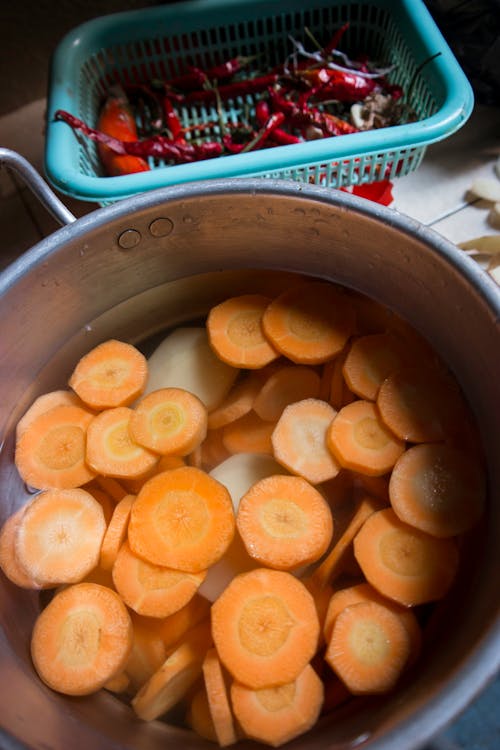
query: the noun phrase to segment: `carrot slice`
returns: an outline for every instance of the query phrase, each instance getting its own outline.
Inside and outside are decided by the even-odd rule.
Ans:
[[[98,345],[80,359],[70,377],[69,382],[70,387],[74,390],[84,403],[95,409],[102,409],[129,405],[142,393],[146,385],[148,374],[147,360],[135,347],[127,343],[111,339]]]
[[[87,484],[96,474],[85,462],[85,446],[87,429],[94,416],[86,410],[76,406],[67,406],[61,405],[53,408],[35,418],[26,428],[17,442],[15,450],[15,463],[21,477],[29,486],[39,489],[53,488],[70,489]]]
[[[130,685],[130,679],[126,673],[127,672],[121,672],[114,677],[109,680],[103,685],[104,689],[114,693],[119,694],[125,693],[128,689]]]
[[[335,358],[333,365],[333,370],[331,379],[329,395],[327,399],[332,406],[338,411],[344,406],[356,399],[355,395],[349,388],[344,378],[343,369],[344,363],[349,350],[347,345]]]
[[[376,408],[372,402],[361,400],[357,400],[343,407],[334,418],[327,432],[326,441],[328,447],[334,457],[342,467],[358,472],[376,476],[381,476],[391,470],[399,457],[405,451],[405,443],[396,437],[381,421]]]
[[[115,507],[112,516],[108,524],[102,543],[100,553],[100,567],[105,570],[111,570],[116,560],[119,551],[126,538],[131,509],[135,499],[135,495],[126,495]]]
[[[140,477],[157,464],[158,456],[134,441],[131,437],[129,427],[133,410],[127,407],[117,407],[104,410],[94,417],[89,424],[87,434],[86,461],[97,473],[117,478]]]
[[[331,541],[333,530],[333,520],[329,506],[320,493],[301,477],[280,475],[273,475],[256,482],[241,499],[237,515],[237,527],[249,554],[261,564],[279,570],[293,570],[299,567],[316,561],[323,555]]]
[[[198,397],[185,390],[178,388],[164,388],[150,393],[141,399],[133,411],[130,421],[129,428],[132,439],[144,447],[159,454],[173,454],[181,456],[186,456],[197,448],[205,437],[207,430],[207,409]]]
[[[132,646],[132,624],[126,608],[118,595],[110,589],[93,583],[79,583],[60,591],[40,614],[35,622],[31,643],[31,653],[35,668],[42,681],[54,690],[69,695],[86,695],[97,691],[111,679],[123,671]]]
[[[442,443],[415,445],[407,450],[397,461],[391,474],[389,489],[391,504],[397,516],[406,523],[437,537],[449,537],[459,535],[472,528],[481,518],[485,502],[485,484],[484,477],[477,463],[462,451]]]
[[[55,406],[78,406],[81,408],[85,408],[83,403],[79,397],[73,392],[69,390],[58,390],[43,394],[37,397],[16,425],[16,442],[28,426],[39,416],[45,413]]]
[[[85,485],[85,490],[87,491],[98,501],[102,508],[104,515],[106,526],[109,524],[116,506],[112,498],[105,492],[94,486],[94,482]]]
[[[114,478],[106,476],[97,475],[94,480],[96,484],[116,502],[118,502],[124,498],[128,494],[125,488]]]
[[[272,453],[271,437],[275,424],[261,419],[253,410],[242,417],[226,425],[222,430],[222,441],[225,448],[230,454],[243,453]]]
[[[370,694],[385,693],[392,689],[400,677],[410,654],[410,639],[407,631],[398,615],[388,608],[373,601],[364,601],[345,608],[336,618],[325,656],[326,661],[353,694]]]
[[[438,539],[410,526],[399,520],[392,508],[388,508],[373,513],[360,530],[354,540],[354,549],[356,558],[367,580],[383,595],[406,606],[411,606],[434,601],[441,599],[451,587],[456,575],[459,560],[458,549],[454,539]]]
[[[244,684],[256,688],[284,684],[295,679],[315,653],[319,634],[319,622],[313,599],[303,584],[290,573],[261,568],[236,576],[212,606],[212,630],[214,642],[221,660],[233,677]]]
[[[210,710],[206,688],[203,686],[195,692],[191,699],[186,717],[186,723],[201,737],[213,742],[219,742]]]
[[[203,663],[203,673],[209,707],[219,745],[223,747],[233,744],[238,740],[233,720],[233,716],[228,697],[225,676],[215,647],[208,650]]]
[[[200,446],[201,458],[201,468],[206,471],[209,472],[231,455],[231,454],[226,448],[223,441],[223,427],[216,429],[209,429],[205,439]]]
[[[191,631],[190,635],[170,654],[159,668],[140,689],[132,701],[132,706],[135,712],[142,720],[149,721],[156,719],[164,714],[182,700],[201,674],[203,661],[206,653],[212,644],[210,629],[203,625],[199,625]]]
[[[252,739],[277,747],[305,733],[317,722],[324,699],[324,691],[322,681],[308,663],[294,680],[279,686],[253,689],[235,681],[231,686],[231,699],[235,715],[245,734]]]
[[[385,378],[404,364],[406,353],[400,339],[389,333],[364,335],[353,341],[346,355],[342,371],[349,389],[363,399],[374,401],[381,385]]]
[[[286,406],[295,402],[310,398],[317,399],[319,394],[321,379],[317,372],[309,367],[296,365],[281,368],[266,381],[255,400],[253,409],[265,421],[277,422]]]
[[[184,467],[159,474],[146,482],[133,504],[128,532],[129,542],[133,552],[151,563],[193,573],[204,571],[222,557],[234,536],[235,520],[230,494],[224,486],[202,471],[193,467]]]
[[[169,652],[181,639],[192,628],[208,618],[210,613],[210,603],[202,596],[198,593],[195,593],[188,603],[178,610],[169,616],[158,621],[158,633]]]
[[[206,575],[205,571],[197,573],[188,573],[153,564],[142,559],[133,553],[127,541],[120,548],[113,567],[113,579],[116,589],[128,606],[139,614],[151,617],[166,617],[183,607],[192,598]]]
[[[331,385],[336,361],[340,355],[336,355],[335,357],[324,363],[321,369],[320,386],[319,392],[315,397],[328,402],[330,399]]]
[[[269,341],[265,337],[262,328],[262,316],[272,300],[264,295],[256,294],[249,294],[230,298],[213,307],[209,313],[206,324],[210,345],[220,359],[233,367],[240,367],[248,369],[258,369],[278,358],[279,354]]]
[[[336,415],[335,410],[327,403],[318,399],[304,399],[288,406],[284,410],[272,434],[272,441],[273,453],[276,460],[290,471],[304,478],[312,484],[317,484],[334,478],[341,468],[326,446],[326,437],[329,426]]]
[[[133,630],[133,638],[132,647],[125,666],[125,671],[130,681],[132,690],[135,692],[142,687],[153,674],[160,668],[167,656],[167,648],[160,632],[161,619],[141,616],[132,610],[130,614]]]
[[[6,577],[13,583],[22,588],[29,589],[40,589],[42,586],[30,576],[18,561],[15,548],[15,542],[20,522],[25,510],[25,506],[22,506],[8,517],[3,524],[0,531],[0,568]]]
[[[106,529],[103,511],[99,503],[87,491],[80,489],[69,490],[47,490],[36,495],[26,508],[20,520],[15,543],[16,556],[28,575],[43,584],[73,583],[82,580],[98,563],[101,544]]]
[[[263,385],[263,378],[260,370],[256,370],[250,372],[247,376],[235,384],[223,402],[208,415],[208,428],[212,430],[220,428],[242,417],[252,410],[256,398]]]
[[[333,357],[341,350],[354,329],[355,323],[355,312],[350,300],[329,283],[314,281],[301,283],[284,292],[271,302],[264,314],[262,321],[264,333],[273,346],[292,361],[299,364],[321,364]]]

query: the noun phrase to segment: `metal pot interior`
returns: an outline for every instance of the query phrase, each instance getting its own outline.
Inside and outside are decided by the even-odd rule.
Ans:
[[[28,496],[13,466],[14,425],[36,395],[65,385],[76,359],[98,342],[113,336],[147,347],[157,335],[178,324],[201,320],[213,303],[246,290],[272,294],[289,286],[297,274],[329,279],[363,293],[387,305],[425,335],[454,372],[476,416],[486,453],[489,477],[489,504],[484,522],[466,539],[460,576],[450,596],[432,609],[423,655],[396,693],[382,698],[363,699],[339,709],[294,743],[295,747],[344,749],[360,745],[388,750],[420,746],[470,701],[497,669],[500,635],[498,620],[498,546],[500,515],[498,447],[499,443],[500,349],[498,342],[499,299],[497,291],[475,268],[439,237],[406,218],[339,193],[287,183],[245,180],[209,183],[160,191],[103,209],[56,233],[31,251],[1,278],[0,312],[3,332],[0,480],[1,489],[0,524]],[[105,692],[86,698],[66,698],[49,690],[36,678],[29,658],[30,631],[40,606],[39,595],[16,588],[3,578],[0,582],[0,667],[5,687],[0,723],[5,732],[5,747],[15,747],[13,737],[32,748],[123,748],[155,750],[170,742],[192,749],[210,746],[187,731],[158,722],[146,724],[138,720],[121,700]]]

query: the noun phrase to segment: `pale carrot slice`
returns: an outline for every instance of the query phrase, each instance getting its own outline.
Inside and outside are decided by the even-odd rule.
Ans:
[[[271,437],[275,424],[261,419],[255,412],[251,411],[242,417],[234,421],[222,428],[222,441],[225,448],[230,454],[243,453],[272,453],[272,448]]]
[[[141,688],[132,700],[132,706],[136,714],[145,721],[149,721],[159,718],[180,702],[202,673],[202,665],[206,653],[212,644],[210,629],[202,624],[193,629],[188,637],[170,654],[159,668]]]
[[[130,344],[112,339],[98,345],[79,360],[69,379],[69,385],[74,390],[84,403],[95,409],[102,409],[129,405],[142,393],[146,385],[148,374],[147,361],[140,351]]]
[[[89,493],[81,489],[47,490],[36,495],[26,508],[20,520],[15,542],[16,555],[21,565],[30,577],[43,584],[73,583],[82,580],[98,563],[101,544],[106,528],[104,516],[101,506]]]
[[[119,550],[126,539],[131,509],[135,499],[135,495],[126,495],[115,507],[112,516],[108,524],[102,543],[100,553],[100,567],[105,570],[111,570],[116,560]]]
[[[354,549],[356,558],[367,580],[383,595],[406,606],[411,606],[439,600],[448,592],[456,576],[459,560],[458,549],[454,539],[438,539],[410,526],[399,520],[392,508],[387,508],[372,514],[365,523],[354,539]]]
[[[341,468],[328,449],[326,442],[326,438],[329,427],[336,415],[335,410],[326,402],[316,399],[304,399],[286,407],[277,423],[272,435],[272,444],[274,456],[279,463],[286,467],[289,471],[302,477],[312,484],[319,484],[335,477]]]
[[[327,431],[326,444],[340,466],[358,472],[374,476],[380,476],[389,472],[405,449],[405,443],[394,435],[382,422],[375,406],[372,402],[364,400],[357,400],[343,407],[336,415]]]
[[[255,689],[235,681],[231,686],[231,699],[235,715],[245,735],[253,739],[274,747],[278,747],[308,731],[316,722],[320,714],[324,698],[324,691],[322,681],[308,663],[294,680],[279,686]]]
[[[238,739],[234,725],[232,712],[229,700],[225,676],[215,647],[208,650],[203,663],[203,673],[209,707],[219,745],[224,747],[235,743]]]
[[[160,626],[163,621],[158,618],[150,618],[139,615],[132,610],[130,614],[133,630],[133,638],[132,647],[125,666],[125,672],[129,678],[132,691],[137,692],[159,668],[167,658],[167,648],[160,632]]]
[[[272,300],[264,295],[250,294],[230,298],[213,307],[209,313],[206,324],[210,345],[220,359],[233,367],[251,369],[259,369],[279,357],[279,353],[264,335],[262,328],[262,316]]]
[[[210,611],[210,603],[202,596],[196,592],[186,605],[169,616],[158,621],[158,626],[157,631],[168,651],[178,644],[183,636],[194,627],[209,617]]]
[[[79,583],[60,591],[40,614],[35,622],[31,643],[31,654],[35,668],[42,681],[54,690],[67,695],[86,695],[97,691],[118,674],[122,673],[132,646],[132,624],[126,608],[118,595],[110,589],[93,583]]]
[[[254,410],[263,420],[274,422],[278,420],[286,406],[295,402],[310,398],[317,399],[319,394],[321,379],[317,372],[310,367],[294,365],[280,369],[266,381],[254,402]]]
[[[327,550],[333,534],[333,521],[330,509],[320,492],[301,477],[280,475],[273,475],[257,481],[240,500],[237,516],[237,527],[249,554],[262,565],[279,570],[294,570],[299,567],[317,561]]]
[[[209,472],[221,463],[231,455],[224,445],[223,438],[223,427],[216,429],[208,429],[206,438],[200,446],[202,470]]]
[[[94,480],[97,485],[114,500],[115,503],[120,501],[128,494],[127,491],[122,484],[112,477],[97,475]]]
[[[209,741],[217,743],[218,740],[208,701],[207,691],[204,686],[197,690],[191,698],[186,717],[186,723],[201,737]]]
[[[157,565],[142,559],[133,553],[126,540],[120,548],[113,566],[113,579],[116,589],[126,604],[138,614],[151,617],[167,617],[181,608],[189,601],[196,592],[206,575],[205,571],[196,573],[188,573]]]
[[[96,472],[102,475],[118,478],[138,478],[157,464],[159,456],[135,442],[131,437],[129,427],[133,410],[127,407],[117,407],[102,411],[90,421],[87,432],[86,460],[89,466]]]
[[[208,429],[213,430],[218,429],[242,417],[252,410],[255,400],[263,385],[263,378],[260,370],[251,371],[251,372],[235,384],[223,402],[208,414]]]
[[[485,479],[479,465],[468,454],[444,444],[436,443],[415,445],[407,450],[397,461],[391,474],[389,485],[389,493],[392,507],[399,519],[408,524],[437,537],[449,537],[461,534],[475,526],[481,518],[485,503]]]
[[[204,571],[222,557],[234,536],[235,520],[230,494],[224,486],[202,471],[193,467],[184,467],[159,474],[146,482],[133,504],[128,533],[129,542],[133,552],[151,563],[193,573]]]
[[[319,634],[319,622],[313,598],[302,583],[290,573],[261,568],[236,576],[212,606],[212,630],[214,642],[222,662],[235,679],[253,688],[274,686],[287,683],[295,679],[315,653]]]
[[[3,524],[0,530],[0,568],[6,577],[13,583],[21,588],[30,589],[40,589],[42,586],[30,576],[18,561],[15,548],[15,541],[20,522],[26,506],[22,506],[8,517]]]
[[[185,456],[195,450],[205,438],[207,430],[207,412],[206,408],[199,398],[190,392],[180,388],[164,388],[150,393],[142,398],[133,411],[129,426],[130,433],[133,440],[144,447],[157,453]]]
[[[262,321],[264,333],[273,346],[292,361],[299,364],[322,364],[339,353],[354,330],[355,322],[355,312],[350,300],[329,283],[317,281],[308,281],[295,286],[281,294],[270,303],[265,312]]]
[[[16,442],[21,435],[32,421],[52,408],[56,406],[78,406],[81,408],[86,408],[80,398],[73,391],[61,389],[40,395],[31,405],[16,425]]]
[[[364,601],[347,607],[336,617],[325,656],[328,663],[353,694],[369,694],[386,693],[395,686],[407,662],[410,652],[410,639],[407,631],[398,615],[388,608],[373,601]]]
[[[121,672],[114,677],[109,680],[103,685],[104,689],[114,693],[119,694],[125,693],[128,689],[130,685],[130,679],[126,673],[127,672]]]
[[[68,489],[78,487],[87,483],[95,476],[95,472],[86,464],[85,457],[86,436],[89,425],[93,418],[93,414],[86,410],[76,406],[67,406],[62,405],[53,408],[35,418],[26,428],[17,442],[15,450],[15,464],[22,479],[30,486],[38,489],[55,488]]]
[[[363,399],[374,401],[384,379],[396,370],[400,369],[408,357],[400,339],[389,333],[380,333],[362,336],[353,341],[346,355],[342,371],[349,389]]]

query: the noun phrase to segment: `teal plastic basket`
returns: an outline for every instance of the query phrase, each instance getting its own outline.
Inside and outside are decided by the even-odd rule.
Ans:
[[[184,2],[104,16],[81,25],[64,37],[54,52],[51,68],[47,114],[45,169],[48,180],[61,192],[83,200],[107,203],[160,187],[205,179],[251,176],[288,179],[334,187],[340,187],[406,175],[418,167],[429,144],[448,137],[464,124],[473,109],[472,88],[425,6],[421,0],[365,0],[334,2],[315,0],[190,0]],[[349,28],[342,40],[342,50],[363,50],[371,58],[395,66],[389,78],[407,92],[413,79],[409,103],[418,119],[410,123],[351,134],[247,152],[175,166],[150,158],[150,171],[117,177],[104,176],[94,143],[75,133],[66,123],[54,120],[54,113],[61,108],[94,126],[106,89],[115,82],[130,84],[181,75],[193,61],[205,68],[238,55],[264,57],[271,67],[283,62],[283,51],[291,51],[290,35],[310,48],[304,29],[309,29],[317,39],[326,41],[337,28],[349,20]],[[222,118],[234,122],[242,112],[255,108],[256,98],[250,95],[224,103],[222,113],[209,106],[182,107],[177,112],[184,127]],[[194,138],[214,140],[221,137],[218,124],[209,131],[192,132]]]

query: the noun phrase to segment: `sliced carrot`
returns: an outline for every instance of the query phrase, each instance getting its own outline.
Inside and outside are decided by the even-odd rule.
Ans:
[[[324,691],[322,682],[312,667],[308,663],[294,680],[279,686],[255,689],[235,681],[231,686],[231,700],[236,717],[245,735],[253,739],[274,747],[278,747],[308,731],[316,722],[321,711],[324,697]]]
[[[133,504],[128,533],[129,542],[133,552],[151,563],[193,573],[204,571],[222,557],[234,536],[235,520],[230,494],[224,486],[202,471],[193,467],[184,467],[159,474],[146,482]]]
[[[52,408],[56,406],[78,406],[81,408],[85,408],[83,403],[79,397],[73,392],[69,390],[58,390],[43,394],[37,397],[16,425],[16,442],[21,435],[32,421]]]
[[[328,447],[340,466],[357,472],[375,476],[380,476],[389,472],[405,449],[405,443],[399,439],[383,424],[373,403],[365,400],[357,400],[342,408],[334,418],[327,432],[326,441]]]
[[[196,446],[193,451],[189,453],[186,457],[186,465],[201,469],[202,467],[202,459],[201,444]]]
[[[197,690],[191,698],[186,718],[187,724],[201,737],[209,741],[217,743],[218,739],[210,710],[206,688],[203,686]]]
[[[127,491],[122,484],[112,477],[97,475],[94,481],[99,487],[113,499],[115,503],[120,501],[128,494]]]
[[[318,645],[320,645],[323,639],[323,635],[324,625],[330,601],[333,594],[333,588],[329,585],[320,585],[314,577],[310,576],[301,578],[301,580],[313,598],[317,612],[320,630]]]
[[[32,634],[31,653],[35,668],[42,681],[54,690],[67,695],[85,695],[95,692],[123,671],[132,646],[132,624],[126,608],[118,595],[110,589],[93,583],[80,583],[68,587],[56,594],[36,620]]]
[[[434,601],[441,599],[450,588],[455,578],[459,561],[458,548],[454,539],[438,539],[410,526],[399,520],[392,508],[387,508],[372,514],[365,523],[354,539],[354,549],[356,558],[367,580],[383,595],[406,606],[411,606]]]
[[[114,677],[107,681],[103,686],[107,690],[114,693],[120,694],[125,693],[128,689],[130,685],[130,679],[126,673],[127,672],[121,672]]]
[[[218,742],[221,748],[235,743],[238,739],[234,725],[232,712],[229,700],[225,676],[215,647],[208,650],[203,663],[203,673],[209,706]]]
[[[256,482],[241,499],[237,515],[237,527],[249,554],[261,564],[279,570],[293,570],[303,565],[309,564],[319,559],[327,549],[333,535],[333,521],[330,509],[320,492],[301,477],[280,475],[273,475]]]
[[[225,448],[230,454],[243,453],[272,453],[271,435],[275,426],[274,424],[261,419],[255,412],[252,411],[222,428],[222,441]]]
[[[333,369],[329,393],[327,399],[332,406],[338,411],[344,406],[356,399],[356,395],[350,390],[345,380],[343,372],[343,368],[346,357],[349,351],[348,344],[335,358],[333,365]]]
[[[318,484],[336,476],[341,468],[328,449],[326,443],[326,437],[329,426],[336,415],[335,410],[326,402],[316,399],[304,399],[286,407],[277,423],[272,435],[273,454],[277,461],[293,473],[302,477],[312,484]]]
[[[97,473],[117,478],[138,478],[157,464],[159,456],[135,442],[130,435],[129,426],[133,410],[127,407],[118,407],[102,411],[90,421],[87,432],[86,461]]]
[[[353,484],[354,495],[358,494],[362,496],[366,494],[378,499],[388,506],[390,504],[389,495],[389,475],[379,476],[372,476],[352,471],[351,476]]]
[[[185,456],[195,450],[206,436],[207,428],[207,412],[206,408],[199,398],[190,392],[180,388],[164,388],[150,393],[142,398],[133,411],[129,426],[130,433],[133,440],[144,447],[157,453]]]
[[[115,588],[112,577],[111,571],[103,569],[100,565],[96,565],[82,580],[82,582],[93,583],[99,584],[115,590]]]
[[[67,406],[61,405],[53,408],[35,418],[26,428],[17,442],[15,450],[15,464],[22,479],[30,486],[38,489],[55,488],[70,489],[86,484],[95,476],[95,472],[86,464],[85,457],[86,433],[94,415],[87,410],[76,406]]]
[[[131,551],[129,544],[125,541],[120,548],[113,567],[113,579],[116,589],[128,606],[139,614],[151,617],[167,617],[181,608],[189,601],[196,592],[205,576],[205,571],[197,573],[188,573],[153,564],[142,559]]]
[[[223,441],[223,427],[216,429],[209,429],[205,439],[200,446],[201,456],[201,461],[202,469],[209,472],[230,456],[231,454],[226,448]]]
[[[319,634],[319,622],[313,598],[302,583],[290,573],[261,568],[236,576],[212,606],[212,630],[214,642],[221,660],[233,677],[244,684],[256,688],[284,684],[295,679],[315,653]]]
[[[135,495],[126,495],[115,507],[112,516],[108,524],[102,543],[100,553],[100,567],[106,570],[111,570],[116,560],[119,551],[126,538],[131,509],[133,503],[135,499]]]
[[[363,399],[374,401],[381,385],[385,378],[404,364],[406,353],[400,339],[389,333],[380,333],[362,336],[353,341],[346,355],[342,371],[349,389]]]
[[[370,694],[385,693],[392,689],[397,682],[404,668],[410,654],[410,639],[407,631],[398,615],[388,608],[373,601],[364,601],[347,607],[336,617],[325,656],[328,663],[353,694]]]
[[[407,450],[397,461],[391,474],[389,489],[391,504],[396,514],[403,522],[437,537],[446,537],[457,536],[472,528],[480,519],[484,509],[485,499],[485,479],[479,465],[468,454],[444,444],[436,443],[415,445]]]
[[[256,398],[263,385],[263,378],[260,370],[251,371],[251,372],[235,384],[223,402],[208,414],[208,429],[214,430],[222,427],[242,417],[252,410]]]
[[[135,692],[141,688],[163,663],[167,656],[167,648],[160,632],[161,619],[141,616],[132,610],[130,614],[133,628],[133,638],[132,647],[125,666],[125,672],[130,680],[131,688]]]
[[[198,593],[195,593],[188,603],[178,610],[169,616],[158,621],[157,631],[169,652],[181,639],[192,628],[208,618],[210,613],[210,603],[202,596]]]
[[[30,577],[18,560],[15,548],[15,542],[20,522],[25,510],[25,506],[22,506],[8,517],[3,524],[0,530],[0,568],[6,577],[13,583],[22,588],[29,589],[40,589],[42,585]]]
[[[264,335],[262,328],[262,317],[272,299],[256,293],[229,298],[210,309],[206,324],[211,347],[222,361],[234,367],[250,369],[258,369],[278,358],[279,354]]]
[[[190,635],[170,654],[159,668],[141,688],[132,700],[132,706],[136,714],[145,721],[149,721],[159,718],[180,702],[202,673],[202,666],[205,655],[212,644],[209,626],[199,625],[191,631]]]
[[[79,360],[69,379],[69,385],[74,390],[84,403],[95,409],[102,409],[129,405],[142,393],[146,385],[148,374],[147,361],[140,351],[130,344],[112,339],[98,345]]]
[[[92,483],[85,485],[85,490],[89,492],[99,503],[103,510],[106,525],[108,525],[110,521],[116,505],[112,498],[105,492],[100,489]]]
[[[322,364],[340,352],[355,327],[355,311],[349,299],[328,282],[308,281],[291,288],[274,299],[265,311],[262,321],[264,333],[273,346],[292,361],[299,364]]]
[[[330,400],[330,396],[332,380],[335,367],[335,362],[340,355],[336,355],[336,356],[324,363],[321,369],[320,384],[319,392],[315,397],[328,402]]]
[[[381,508],[381,502],[367,495],[360,499],[350,522],[327,556],[315,570],[311,577],[322,587],[328,583],[332,583],[342,571],[342,563],[347,551],[351,548],[354,538],[365,522],[370,515]]]
[[[161,456],[159,461],[156,467],[156,473],[157,473],[177,468],[180,468],[186,465],[186,462],[184,458],[179,456],[169,456]]]
[[[317,372],[310,367],[295,365],[280,369],[266,381],[255,400],[254,410],[263,420],[274,422],[278,420],[286,406],[295,402],[310,398],[316,399],[319,395],[321,380]]]
[[[35,496],[26,508],[20,520],[15,542],[16,556],[28,575],[42,584],[72,583],[82,580],[98,563],[101,544],[106,528],[103,511],[99,503],[87,491],[80,489],[69,490],[47,490]]]

